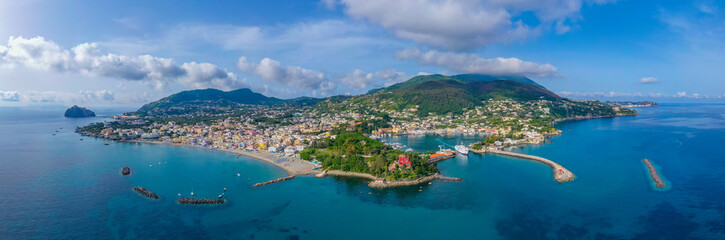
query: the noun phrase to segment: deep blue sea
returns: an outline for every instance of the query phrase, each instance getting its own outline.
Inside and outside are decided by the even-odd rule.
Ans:
[[[725,105],[701,104],[663,104],[659,107],[638,109],[640,116],[565,122],[556,125],[564,134],[549,139],[554,143],[516,148],[510,150],[545,157],[560,163],[576,175],[576,180],[561,184],[554,181],[550,167],[534,162],[492,155],[458,156],[438,164],[443,175],[464,178],[460,183],[442,182],[399,189],[373,190],[359,180],[303,176],[289,181],[252,189],[249,185],[287,175],[284,171],[266,163],[232,154],[200,149],[143,144],[119,143],[79,136],[73,128],[104,118],[68,119],[62,116],[64,109],[56,107],[0,108],[0,239],[397,239],[725,239]],[[440,145],[452,145],[480,140],[474,137],[411,136],[387,139],[400,142],[419,151],[434,150]],[[225,186],[228,190],[225,195],[229,203],[221,206],[184,206],[174,203],[178,196],[217,197]],[[669,185],[665,190],[656,190],[642,162],[642,158],[652,159]],[[133,186],[144,186],[162,197],[158,200],[147,199],[132,191]],[[94,109],[101,115],[120,113],[131,109]],[[132,167],[131,176],[120,176],[123,165]]]

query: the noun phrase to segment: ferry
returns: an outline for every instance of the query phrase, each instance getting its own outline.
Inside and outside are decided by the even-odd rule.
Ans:
[[[469,148],[468,148],[464,145],[456,145],[455,148],[455,150],[461,154],[466,155],[469,153]]]

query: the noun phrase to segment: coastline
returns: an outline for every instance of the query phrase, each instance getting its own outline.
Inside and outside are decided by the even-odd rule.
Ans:
[[[187,147],[200,149],[207,150],[213,150],[223,152],[231,153],[245,156],[268,163],[284,170],[291,176],[302,175],[306,175],[311,173],[314,168],[313,164],[303,160],[295,159],[285,162],[290,162],[297,163],[294,165],[284,165],[280,163],[276,163],[273,159],[275,157],[273,153],[250,152],[242,150],[232,149],[205,148],[200,146],[185,144],[166,143],[162,142],[150,141],[130,140],[128,141],[121,141],[128,143],[141,143],[163,145],[170,146],[183,147]],[[302,167],[302,166],[307,164],[308,168]]]

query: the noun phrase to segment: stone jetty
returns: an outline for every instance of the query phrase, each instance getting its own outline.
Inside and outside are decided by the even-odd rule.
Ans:
[[[122,168],[121,174],[125,176],[130,174],[130,168],[126,166]]]
[[[252,187],[258,187],[262,186],[279,182],[290,180],[295,178],[297,176],[291,175],[293,176],[284,177],[273,180],[268,181],[254,184]]]
[[[539,162],[547,165],[551,167],[553,171],[555,181],[561,183],[570,181],[575,178],[574,174],[562,166],[551,160],[536,156],[524,154],[498,150],[492,149],[488,149],[484,152],[490,153],[513,157]]]
[[[176,201],[180,204],[189,204],[193,205],[206,204],[222,204],[226,202],[227,201],[223,199],[207,198],[180,198]]]
[[[387,181],[380,179],[374,181],[369,183],[368,186],[372,188],[384,188],[397,187],[412,186],[433,181],[433,180],[437,180],[453,182],[461,182],[462,180],[461,178],[447,177],[440,175],[442,174],[436,174],[425,177],[413,180],[405,180]]]
[[[156,199],[160,198],[159,197],[158,195],[154,193],[143,187],[139,186],[135,187],[132,189],[139,193],[149,198]]]
[[[650,161],[651,160],[645,159],[642,160],[647,167],[650,175],[654,182],[655,182],[655,186],[659,188],[664,188],[665,186],[665,184],[660,177],[656,169]]]

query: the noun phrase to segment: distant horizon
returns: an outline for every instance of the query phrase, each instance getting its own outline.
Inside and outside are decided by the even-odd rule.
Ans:
[[[280,98],[317,97],[362,93],[424,74],[479,74],[528,76],[561,96],[571,98],[624,99],[630,97],[679,101],[725,101],[725,70],[720,66],[725,58],[725,19],[723,3],[715,1],[595,1],[591,0],[557,1],[540,4],[536,1],[409,1],[305,0],[301,1],[200,3],[183,1],[75,2],[41,0],[37,1],[5,1],[0,4],[0,106],[15,102],[36,103],[136,105],[181,91],[211,87],[226,90],[245,87],[268,96]]]

